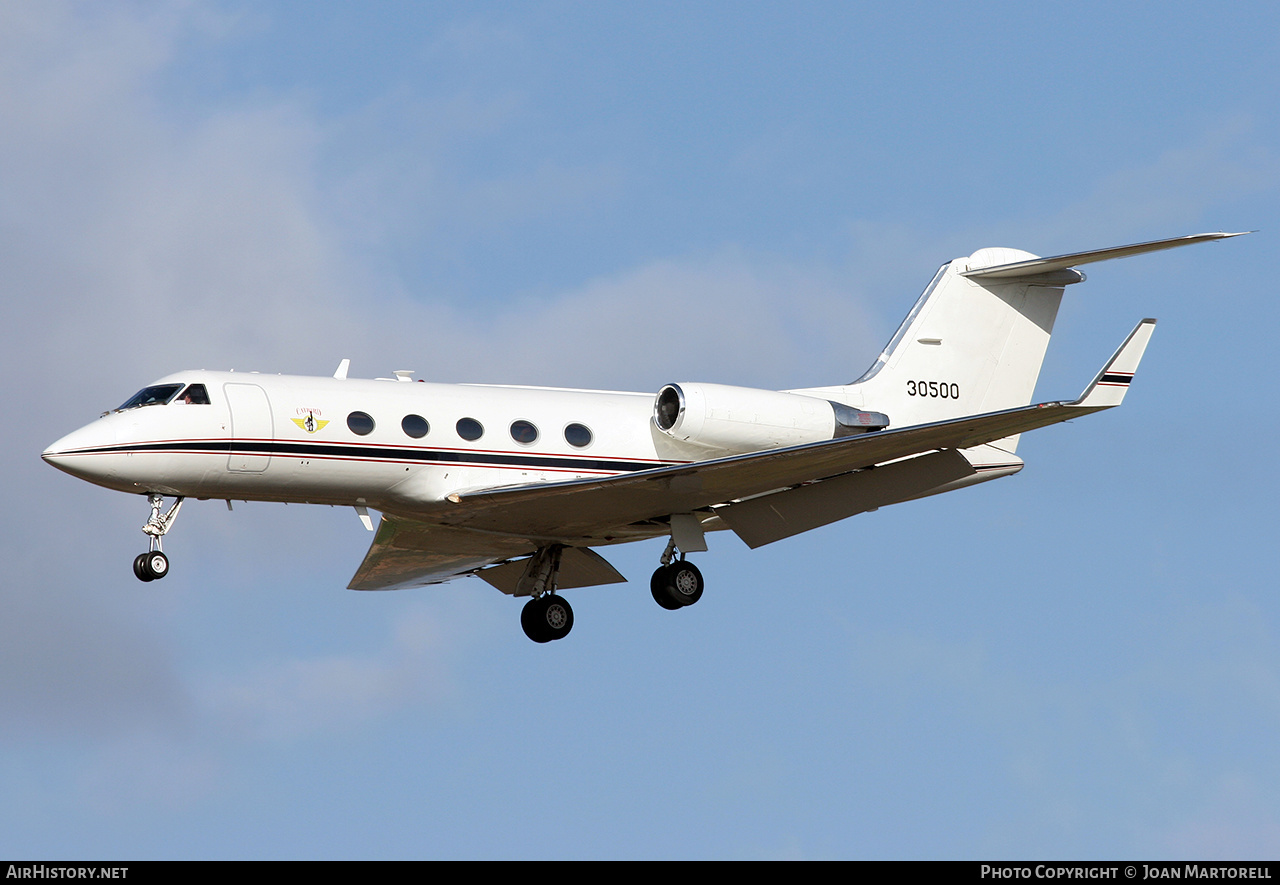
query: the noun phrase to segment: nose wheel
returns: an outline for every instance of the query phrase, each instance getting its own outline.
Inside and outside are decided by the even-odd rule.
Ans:
[[[135,557],[133,564],[133,570],[136,577],[144,583],[164,578],[169,573],[169,561],[161,548],[162,544],[161,539],[173,525],[184,499],[179,496],[167,512],[162,512],[164,500],[162,495],[152,493],[147,496],[152,510],[151,516],[142,529],[149,539],[150,550]]]
[[[141,581],[148,582],[162,578],[169,572],[169,563],[166,555],[159,550],[148,553],[139,554],[134,561],[133,568],[135,575]]]

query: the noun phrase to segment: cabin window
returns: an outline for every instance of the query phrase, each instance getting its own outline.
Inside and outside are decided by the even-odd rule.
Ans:
[[[578,448],[589,446],[593,439],[592,431],[584,425],[579,423],[571,423],[565,427],[564,434],[566,441],[571,445]]]
[[[456,425],[457,432],[460,437],[465,440],[472,441],[479,439],[483,434],[484,430],[482,424],[478,421],[470,417],[460,419]]]
[[[538,431],[535,425],[528,421],[524,420],[517,420],[510,425],[510,433],[512,437],[516,442],[526,444],[532,444],[538,439]]]
[[[402,420],[402,430],[408,436],[415,439],[420,439],[426,436],[429,431],[429,423],[422,417],[415,414],[405,416]]]
[[[374,430],[375,423],[371,416],[361,411],[354,411],[348,415],[347,424],[350,430],[354,433],[362,436],[367,435]]]
[[[167,404],[182,387],[182,384],[166,384],[148,387],[141,390],[119,407],[116,411],[122,411],[147,406]]]
[[[210,400],[205,385],[201,384],[191,384],[185,390],[174,402],[187,404],[204,405],[210,404]]]

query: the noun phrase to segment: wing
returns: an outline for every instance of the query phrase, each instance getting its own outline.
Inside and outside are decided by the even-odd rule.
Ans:
[[[456,507],[432,516],[447,525],[490,532],[520,532],[527,537],[554,540],[599,537],[611,528],[700,509],[816,481],[935,450],[966,449],[1119,405],[1156,322],[1149,318],[1138,325],[1077,401],[1053,402],[922,425],[610,477],[455,494],[448,498]]]
[[[465,574],[477,573],[488,583],[507,594],[516,594],[527,560],[520,558],[534,553],[539,544],[518,537],[502,536],[430,524],[416,519],[384,514],[370,550],[347,588],[357,590],[391,590],[443,582]],[[563,551],[556,585],[561,589],[625,582],[625,578],[600,556],[590,549],[569,547]]]
[[[931,452],[967,449],[1120,405],[1156,322],[1143,319],[1076,401],[1046,403],[929,424],[603,478],[456,493],[447,498],[452,506],[419,519],[401,515],[384,515],[373,543],[350,585],[350,589],[379,590],[434,583],[529,555],[548,542],[582,547],[624,539],[631,525],[814,484],[820,487],[855,471]],[[570,567],[581,572],[572,587],[622,580],[602,558],[569,556]],[[904,496],[896,489],[897,501],[924,493],[926,488],[960,479],[954,464],[937,462],[921,472],[923,486]],[[512,563],[494,571],[492,583],[507,592],[524,564]]]
[[[384,514],[370,548],[348,587],[354,590],[388,590],[441,582],[505,560],[533,553],[538,545],[517,537],[499,536],[432,524],[409,518]]]

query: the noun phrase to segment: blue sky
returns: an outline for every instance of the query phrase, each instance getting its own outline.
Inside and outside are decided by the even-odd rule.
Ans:
[[[1056,4],[527,4],[15,3],[0,6],[0,355],[5,373],[0,666],[0,855],[42,858],[962,858],[1267,857],[1280,853],[1280,658],[1275,577],[1276,308],[1270,271],[1280,173],[1276,11],[1268,4]],[[752,552],[727,533],[698,558],[709,588],[697,607],[669,614],[652,603],[645,584],[662,544],[632,545],[609,554],[632,584],[575,591],[576,630],[565,642],[535,647],[518,630],[518,605],[475,579],[390,595],[343,590],[370,540],[353,513],[339,509],[192,502],[165,543],[174,571],[163,583],[138,584],[128,566],[142,546],[143,501],[76,482],[38,462],[41,449],[155,378],[184,367],[328,374],[343,356],[365,378],[408,367],[429,378],[655,390],[680,379],[782,388],[847,381],[866,368],[940,263],[991,245],[1046,255],[1216,229],[1259,231],[1246,238],[1094,266],[1066,295],[1037,395],[1073,397],[1141,316],[1161,321],[1124,408],[1025,436],[1018,477],[865,515]]]

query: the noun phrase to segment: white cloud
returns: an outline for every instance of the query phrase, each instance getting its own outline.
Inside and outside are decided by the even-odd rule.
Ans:
[[[437,342],[431,351],[434,375],[454,375],[455,379],[650,389],[672,380],[698,380],[776,387],[838,383],[860,374],[873,354],[858,305],[850,302],[837,282],[812,271],[779,262],[753,262],[731,247],[712,255],[662,260],[589,282],[572,291],[519,303],[497,315],[452,316],[434,324]],[[483,373],[482,378],[457,378],[461,365]]]
[[[278,661],[254,666],[248,673],[214,679],[200,689],[204,718],[212,727],[241,739],[283,741],[354,730],[407,704],[435,703],[448,699],[456,691],[447,665],[455,645],[427,611],[420,609],[407,612],[394,626],[393,635],[387,647],[374,654],[321,656]]]
[[[164,642],[129,619],[138,609],[127,600],[111,601],[77,586],[76,575],[51,579],[38,577],[63,566],[55,544],[44,541],[36,555],[6,556],[9,576],[0,595],[5,612],[0,627],[0,735],[21,742],[43,734],[114,735],[157,729],[168,731],[184,719],[187,711],[187,689],[171,667],[170,650]]]
[[[334,655],[266,663],[250,673],[195,688],[168,648],[125,614],[115,622],[120,645],[89,640],[102,609],[94,577],[106,560],[95,525],[140,510],[114,498],[96,498],[35,461],[41,448],[154,377],[185,367],[325,371],[341,356],[355,357],[357,374],[378,375],[408,364],[426,378],[652,388],[678,377],[783,387],[846,380],[860,372],[874,350],[839,279],[768,256],[747,256],[737,249],[648,261],[559,293],[474,312],[405,296],[407,285],[353,253],[352,245],[379,223],[348,220],[321,180],[326,152],[350,132],[320,125],[309,107],[287,98],[168,110],[158,93],[166,65],[185,40],[226,38],[197,4],[95,13],[67,4],[8,5],[0,83],[0,227],[5,232],[0,274],[3,362],[14,382],[0,390],[0,407],[27,416],[0,460],[7,492],[28,505],[3,517],[4,552],[10,561],[63,561],[67,542],[84,551],[64,568],[64,592],[25,599],[29,587],[6,582],[9,671],[32,678],[0,695],[0,703],[36,730],[82,730],[86,695],[123,722],[179,729],[194,716],[225,715],[245,735],[288,737],[381,715],[396,705],[445,696],[445,685],[416,675],[428,658],[438,671],[447,652],[403,635],[380,656]],[[550,205],[582,212],[611,187],[609,168],[575,169],[536,160],[524,171],[470,185],[482,216],[534,216]],[[502,126],[500,106],[484,121],[459,122],[466,139]],[[54,636],[87,636],[66,653]],[[389,201],[388,213],[406,212],[404,199]],[[459,114],[474,119],[475,102],[465,101]],[[440,162],[428,154],[420,159],[428,170]]]
[[[1258,139],[1250,119],[1233,116],[1199,133],[1188,133],[1186,143],[1159,151],[1148,161],[1123,167],[1082,189],[1082,197],[1022,229],[1042,242],[1062,245],[1062,249],[1091,248],[1094,241],[1100,244],[1131,242],[1136,238],[1198,233],[1208,216],[1211,229],[1245,230],[1258,219],[1220,215],[1242,199],[1275,190],[1280,181],[1280,156]]]
[[[136,812],[139,805],[145,808],[158,807],[164,813],[187,811],[227,788],[227,771],[225,763],[211,747],[154,735],[131,735],[126,739],[107,738],[88,755],[82,768],[72,773],[65,789],[74,791],[77,806],[91,812],[91,816],[110,821]]]

